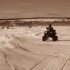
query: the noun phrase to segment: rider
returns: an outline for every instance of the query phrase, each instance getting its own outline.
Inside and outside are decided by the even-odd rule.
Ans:
[[[52,32],[54,29],[50,23],[48,27],[46,27],[47,31],[48,31]]]

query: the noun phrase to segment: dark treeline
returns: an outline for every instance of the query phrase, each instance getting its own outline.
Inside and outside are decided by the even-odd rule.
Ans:
[[[24,22],[18,21],[13,21],[15,22],[11,21],[2,21],[4,22],[0,22],[0,26],[43,26],[47,25],[51,23],[52,25],[61,26],[69,26],[70,25],[70,21],[58,21],[48,22],[36,21],[22,21]]]

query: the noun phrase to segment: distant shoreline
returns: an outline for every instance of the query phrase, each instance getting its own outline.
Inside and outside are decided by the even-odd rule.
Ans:
[[[70,17],[31,17],[29,18],[0,18],[0,20],[13,20],[24,19],[70,19]]]

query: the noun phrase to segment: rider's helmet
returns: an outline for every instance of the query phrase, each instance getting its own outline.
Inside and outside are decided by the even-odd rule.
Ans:
[[[48,27],[45,28],[48,29]]]

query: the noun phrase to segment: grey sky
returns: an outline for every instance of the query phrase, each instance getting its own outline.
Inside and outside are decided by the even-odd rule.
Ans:
[[[37,17],[42,16],[40,17],[44,16],[42,17],[47,16],[45,17],[50,16],[65,16],[69,17],[70,15],[70,0],[0,0],[0,18],[6,17],[4,18],[9,17]]]

